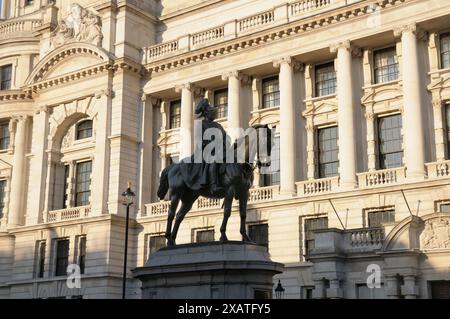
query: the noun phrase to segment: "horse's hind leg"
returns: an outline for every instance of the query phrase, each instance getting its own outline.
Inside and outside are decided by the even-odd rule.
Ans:
[[[221,234],[220,241],[228,241],[228,239],[226,235],[226,231],[228,220],[231,215],[232,206],[233,198],[233,194],[231,191],[231,194],[227,194],[224,200],[224,215],[222,224],[220,230]]]
[[[172,247],[175,243],[172,239],[171,232],[172,234],[172,224],[175,217],[176,211],[180,200],[178,196],[176,195],[172,195],[171,197],[171,201],[168,213],[167,223],[165,236],[167,240],[167,245]]]
[[[187,196],[183,196],[182,200],[182,204],[180,209],[177,214],[174,226],[171,237],[172,241],[173,239],[174,244],[175,242],[180,225],[183,220],[185,216],[191,209],[193,204],[196,199],[197,198],[190,198]]]
[[[242,236],[244,242],[253,242],[250,238],[247,233],[246,226],[247,209],[248,195],[248,191],[241,191],[239,195],[239,201],[240,217],[241,223],[240,228],[240,232]]]

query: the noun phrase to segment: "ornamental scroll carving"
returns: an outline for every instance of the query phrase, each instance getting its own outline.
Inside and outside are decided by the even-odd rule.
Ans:
[[[85,42],[93,44],[97,46],[101,46],[103,37],[101,22],[100,17],[90,10],[84,8],[78,4],[71,4],[70,11],[67,17],[59,21],[58,25],[51,35],[50,46],[51,50],[55,49],[69,42]]]
[[[450,249],[450,223],[449,219],[440,218],[428,221],[425,223],[423,235],[422,236],[421,245],[423,249]]]

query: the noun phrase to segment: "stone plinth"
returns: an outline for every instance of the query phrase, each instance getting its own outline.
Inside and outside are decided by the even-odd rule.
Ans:
[[[230,241],[225,243],[218,242],[180,245],[175,247],[164,248],[153,254],[144,267],[133,270],[134,276],[142,282],[142,299],[148,299],[240,299],[271,298],[273,290],[273,276],[282,272],[285,265],[272,262],[265,247],[247,243]]]

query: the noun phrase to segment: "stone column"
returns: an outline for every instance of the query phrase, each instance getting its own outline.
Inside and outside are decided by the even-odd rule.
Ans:
[[[413,275],[405,275],[403,279],[404,283],[401,288],[402,293],[405,297],[405,299],[417,299],[417,298],[419,294],[418,287],[416,284],[416,277]]]
[[[331,52],[337,53],[336,66],[337,78],[338,111],[339,153],[339,163],[340,183],[341,187],[349,189],[357,187],[356,174],[356,147],[355,124],[355,108],[358,107],[354,102],[354,89],[352,81],[353,76],[352,67],[353,55],[361,55],[361,50],[352,46],[350,41],[346,41],[330,46]]]
[[[181,93],[181,112],[180,139],[180,145],[179,150],[180,156],[180,160],[191,156],[193,152],[194,115],[194,109],[193,105],[194,101],[194,86],[190,83],[186,83],[176,87],[176,91]]]
[[[91,189],[92,189],[91,201],[92,209],[92,215],[95,216],[106,214],[108,209],[107,207],[108,195],[110,151],[110,141],[108,137],[111,135],[111,128],[110,124],[111,112],[111,91],[107,89],[96,93],[95,97],[99,106],[98,109],[99,110],[96,123],[95,132],[96,145],[95,150],[95,156],[93,160],[92,179]]]
[[[403,83],[403,102],[404,108],[403,119],[405,164],[407,168],[407,177],[410,179],[423,179],[425,176],[425,149],[424,145],[425,137],[424,127],[422,117],[422,88],[420,78],[420,74],[418,44],[418,38],[424,38],[425,34],[414,25],[402,26],[394,30],[395,36],[401,37],[402,47],[402,59],[403,65],[402,69],[403,73],[402,79]]]
[[[274,67],[280,68],[279,78],[280,98],[280,154],[282,154],[282,161],[280,167],[280,194],[289,195],[295,195],[296,193],[295,181],[296,173],[296,140],[295,136],[296,128],[296,116],[293,91],[294,82],[293,82],[294,72],[304,68],[303,66],[290,57],[284,57],[274,61]]]
[[[343,297],[343,292],[340,286],[340,280],[336,278],[332,279],[330,279],[330,286],[327,290],[327,298],[336,299],[344,298]]]
[[[313,291],[313,298],[316,299],[320,299],[325,298],[325,290],[324,279],[314,279],[314,285],[315,287]]]
[[[70,161],[69,164],[69,175],[66,182],[68,186],[66,192],[67,192],[67,196],[66,207],[70,208],[74,206],[74,202],[75,196],[74,192],[75,188],[75,184],[76,180],[75,175],[75,165],[76,165],[75,161]]]
[[[18,226],[23,225],[24,221],[23,219],[24,213],[25,184],[26,172],[26,158],[27,134],[28,116],[21,116],[16,118],[17,122],[17,127],[15,139],[15,147],[13,159],[13,165],[11,182],[10,205],[8,221],[8,226]]]
[[[387,284],[386,291],[387,298],[392,299],[399,299],[398,290],[398,285],[399,285],[398,281],[397,276],[393,275],[386,275],[386,280]]]
[[[238,71],[233,71],[222,75],[222,80],[228,80],[228,119],[227,132],[231,138],[232,142],[238,138],[242,133],[243,126],[241,122],[240,98],[241,92],[241,82],[247,83],[250,79],[248,76]]]
[[[377,161],[376,154],[377,154],[376,149],[376,144],[375,121],[375,115],[373,109],[373,105],[367,105],[366,108],[365,114],[367,130],[367,147],[368,165],[368,169],[370,173],[376,170],[376,165]]]
[[[446,140],[443,117],[444,110],[443,103],[440,98],[436,99],[433,99],[433,112],[435,137],[436,157],[437,162],[446,160]]]
[[[306,128],[307,132],[307,163],[308,167],[307,172],[307,176],[308,180],[312,180],[316,178],[315,173],[316,168],[315,161],[315,142],[314,133],[315,131],[312,117],[308,117],[307,120]]]

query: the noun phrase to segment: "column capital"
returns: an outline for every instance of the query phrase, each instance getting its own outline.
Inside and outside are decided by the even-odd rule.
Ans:
[[[355,57],[362,57],[362,50],[361,48],[356,46],[349,40],[344,40],[346,41],[342,41],[334,43],[329,46],[330,48],[330,52],[332,53],[336,53],[340,50],[344,49],[348,51]]]
[[[295,70],[293,71],[298,71],[303,72],[305,68],[305,65],[290,56],[285,56],[287,57],[283,57],[273,60],[273,65],[275,68],[279,68],[283,63],[285,63],[292,67]]]
[[[252,79],[249,75],[245,74],[240,71],[236,70],[232,70],[234,71],[229,71],[222,74],[222,80],[226,81],[233,77],[234,78],[236,78],[244,84],[251,84],[251,79]]]
[[[426,40],[428,35],[426,31],[419,27],[414,23],[411,24],[398,26],[393,29],[394,35],[395,37],[399,38],[405,33],[411,33],[415,35],[420,40]]]
[[[96,99],[99,99],[103,97],[103,96],[107,97],[111,97],[113,94],[112,90],[110,88],[106,88],[95,92],[94,95]]]
[[[178,93],[183,92],[181,91],[186,90],[190,91],[195,94],[201,94],[202,88],[190,82],[186,82],[175,86],[175,91]]]
[[[161,101],[162,100],[154,96],[148,95],[150,94],[143,93],[142,98],[141,96],[141,101],[144,102],[150,102],[152,106],[158,106]]]
[[[365,118],[368,120],[374,120],[375,116],[375,113],[371,110],[367,110],[364,114]]]
[[[435,108],[441,108],[443,104],[443,101],[440,99],[433,99],[432,104],[434,109]]]

